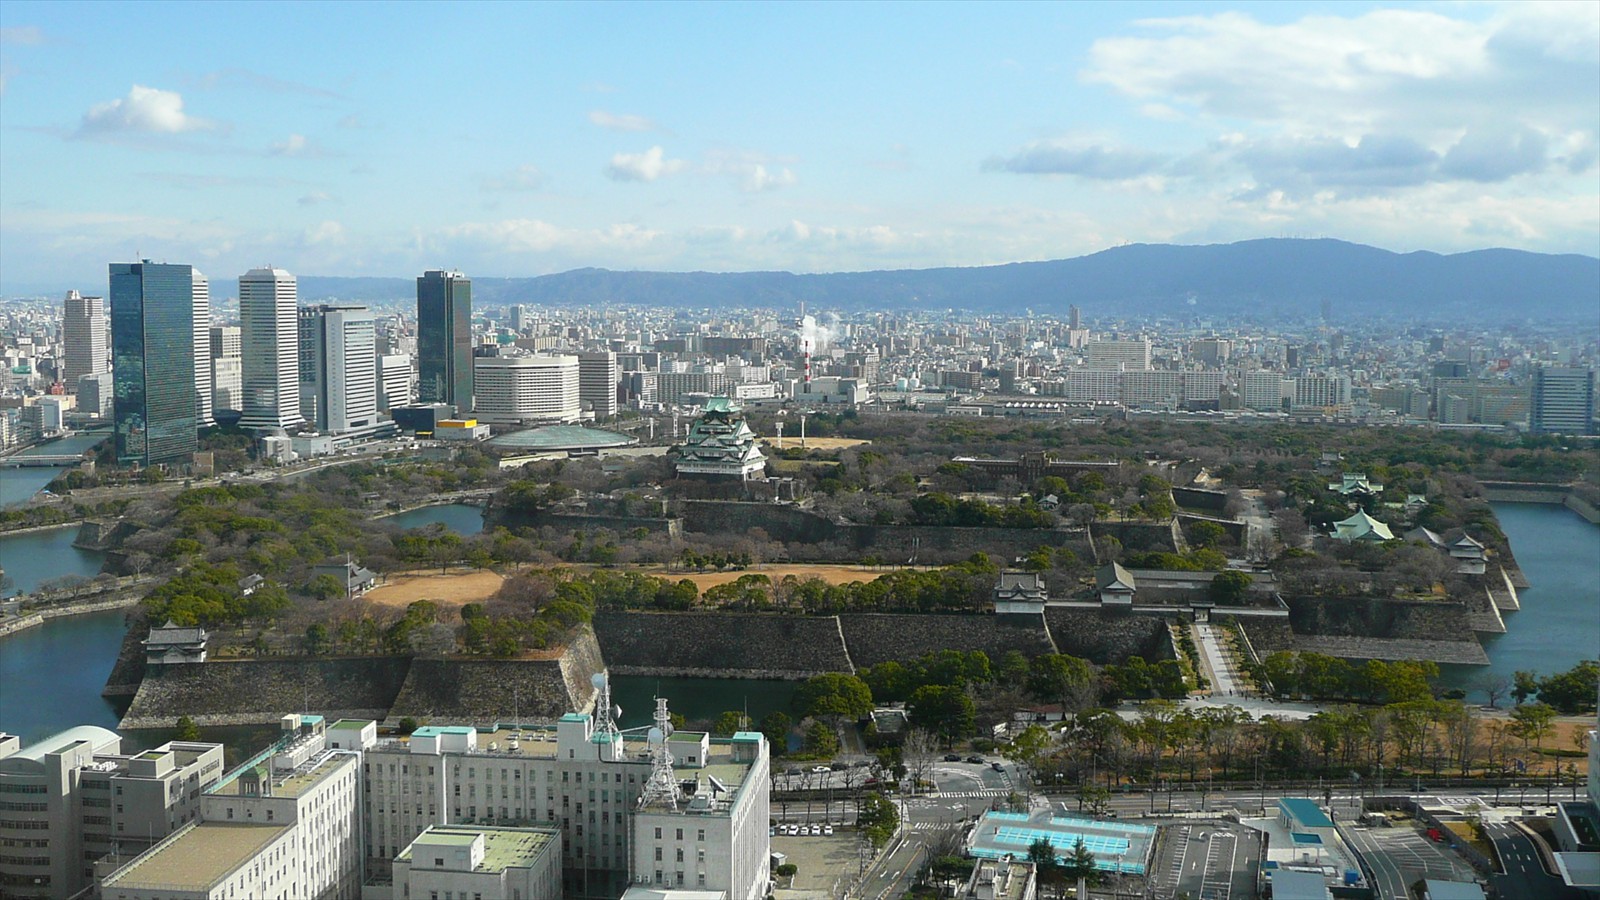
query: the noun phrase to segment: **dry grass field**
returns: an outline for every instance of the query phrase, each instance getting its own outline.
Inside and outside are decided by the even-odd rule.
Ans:
[[[867,440],[823,437],[808,437],[805,442],[806,449],[829,450],[844,449],[871,443]],[[801,443],[797,434],[792,435],[786,434],[783,440],[783,449],[789,449],[801,447]],[[776,449],[777,443],[775,438],[763,437],[760,442]]]
[[[401,573],[390,577],[385,584],[368,592],[364,598],[375,604],[403,609],[414,601],[426,599],[447,607],[458,607],[467,603],[486,600],[498,590],[504,580],[500,574],[485,570],[445,574],[419,572]]]

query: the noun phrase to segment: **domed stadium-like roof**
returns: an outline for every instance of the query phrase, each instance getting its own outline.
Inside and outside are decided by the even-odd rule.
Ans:
[[[568,425],[553,425],[513,432],[490,439],[486,445],[496,449],[541,452],[577,450],[594,450],[627,446],[639,443],[637,437],[596,428]]]

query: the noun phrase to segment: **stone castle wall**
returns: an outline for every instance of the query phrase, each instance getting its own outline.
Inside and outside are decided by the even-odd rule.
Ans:
[[[404,682],[384,717],[392,724],[407,716],[436,725],[471,725],[518,720],[524,723],[550,723],[566,713],[592,704],[592,689],[584,676],[584,694],[574,697],[562,670],[561,660],[506,660],[454,657],[420,657],[412,660]]]
[[[1172,657],[1171,641],[1167,629],[1166,618],[1160,615],[1136,614],[1120,610],[1065,607],[1047,607],[1044,616],[1052,639],[1059,652],[1088,659],[1097,664],[1120,663],[1132,656],[1139,656],[1153,662]]]
[[[119,727],[127,729],[173,727],[180,715],[189,715],[197,725],[271,724],[289,712],[310,711],[329,717],[383,718],[401,689],[411,662],[402,656],[338,658],[217,661],[149,667]]]
[[[665,613],[603,611],[596,613],[593,625],[599,646],[616,674],[706,674],[722,677],[749,677],[800,679],[826,672],[853,671],[837,622],[833,617],[748,613]]]
[[[1466,605],[1458,601],[1424,600],[1412,601],[1373,597],[1342,598],[1307,596],[1289,596],[1284,598],[1289,607],[1289,620],[1296,635],[1314,635],[1332,637],[1359,637],[1435,641],[1477,641]]]
[[[1016,650],[1030,658],[1055,651],[1041,617],[1034,615],[845,614],[838,617],[851,660],[857,667],[873,666],[889,660],[908,661],[946,649],[965,651],[982,650],[995,663],[1008,651]]]

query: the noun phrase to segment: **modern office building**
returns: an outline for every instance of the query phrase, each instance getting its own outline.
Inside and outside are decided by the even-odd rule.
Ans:
[[[212,387],[213,411],[222,409],[239,411],[243,401],[242,382],[243,362],[240,357],[214,356],[209,362],[212,375]]]
[[[99,297],[85,297],[75,290],[67,292],[64,304],[63,333],[64,355],[61,380],[71,390],[77,386],[81,377],[108,371],[107,340],[104,301]]]
[[[1261,411],[1282,411],[1285,394],[1285,380],[1282,375],[1276,372],[1253,371],[1245,373],[1241,379],[1241,403],[1246,408]]]
[[[379,409],[386,412],[394,408],[410,405],[414,401],[413,382],[413,370],[411,356],[403,354],[384,354],[376,357],[379,392],[378,404]]]
[[[1555,433],[1582,435],[1594,433],[1595,404],[1595,377],[1592,369],[1576,367],[1542,366],[1534,370],[1530,406],[1530,428],[1536,433]]]
[[[114,389],[115,452],[120,465],[150,465],[188,463],[198,446],[197,433],[201,408],[196,370],[196,294],[205,283],[188,265],[158,264],[147,260],[136,263],[112,263],[109,268]],[[202,375],[209,382],[209,368]],[[209,320],[205,325],[209,343]]]
[[[281,269],[265,267],[250,270],[239,278],[241,327],[242,388],[243,400],[241,426],[250,428],[295,427],[304,421],[299,402],[297,302],[297,283],[293,274]]]
[[[1308,375],[1297,377],[1293,380],[1292,407],[1344,408],[1348,409],[1351,401],[1351,384],[1348,375]]]
[[[615,353],[607,351],[578,354],[579,366],[579,398],[581,403],[589,407],[597,419],[605,419],[616,415],[618,410],[617,391],[619,380],[619,371]]]
[[[485,423],[500,424],[575,422],[581,417],[579,357],[569,355],[486,356],[475,359],[476,418]]]
[[[196,420],[198,428],[213,425],[212,373],[209,365],[212,354],[210,347],[211,323],[211,310],[208,280],[196,270],[191,270],[191,297],[193,305],[193,334],[192,349],[196,403]]]
[[[122,755],[120,736],[97,726],[79,726],[22,749],[14,736],[0,735],[0,896],[20,898],[72,897],[92,882],[95,862],[107,856],[132,857],[198,817],[200,794],[222,775],[223,748],[221,744],[173,742],[133,755]]]
[[[240,358],[242,353],[242,335],[240,326],[211,326],[211,353],[213,358]]]
[[[458,271],[430,270],[417,279],[419,400],[424,403],[445,403],[455,406],[459,415],[466,415],[474,410],[474,374],[471,323],[471,282]]]
[[[362,305],[320,305],[299,310],[299,370],[301,411],[322,433],[339,434],[366,429],[378,422],[378,382],[373,313]]]
[[[286,715],[281,740],[236,768],[200,795],[199,817],[101,879],[100,897],[122,900],[236,900],[240,898],[320,898],[354,900],[360,897],[361,753],[330,746],[321,716]]]
[[[81,376],[78,380],[76,393],[77,407],[79,411],[98,419],[109,419],[113,413],[114,377],[110,371],[103,371],[98,373]]]

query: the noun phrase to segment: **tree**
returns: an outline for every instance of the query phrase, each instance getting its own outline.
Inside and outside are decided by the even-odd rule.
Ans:
[[[1579,714],[1595,707],[1597,687],[1600,684],[1600,661],[1586,660],[1578,664],[1568,671],[1540,679],[1538,683],[1538,695],[1541,702],[1549,704],[1561,713],[1570,715]]]
[[[710,730],[714,735],[723,736],[730,736],[739,731],[744,730],[749,719],[743,712],[735,710],[722,712],[714,721]]]
[[[305,588],[305,594],[321,601],[325,601],[344,597],[346,593],[346,587],[340,583],[339,579],[331,574],[324,573],[318,575],[309,581]]]
[[[310,656],[319,655],[327,649],[329,642],[329,631],[326,625],[319,622],[307,627],[303,642],[305,653]]]
[[[1085,845],[1083,840],[1080,836],[1075,842],[1071,855],[1065,857],[1062,868],[1066,878],[1077,881],[1077,897],[1088,898],[1087,888],[1099,884],[1101,877],[1100,871],[1097,867],[1095,858]]]
[[[899,829],[900,820],[898,809],[895,804],[878,792],[868,792],[857,800],[857,828],[871,843],[875,850],[881,850]]]
[[[773,711],[761,719],[760,729],[766,737],[769,744],[771,754],[775,756],[782,755],[788,751],[788,735],[793,726],[791,718],[782,711]]]
[[[1542,741],[1552,729],[1557,713],[1554,708],[1542,702],[1520,705],[1511,711],[1511,717],[1515,735],[1524,741],[1524,747],[1531,741],[1535,746],[1536,751],[1542,747]]]
[[[872,695],[866,683],[856,676],[842,673],[825,673],[813,677],[802,683],[796,691],[792,701],[793,708],[803,716],[826,718],[836,726],[844,721],[861,718],[870,714],[873,708]]]
[[[955,740],[969,736],[975,732],[975,707],[972,699],[963,688],[949,685],[924,685],[913,692],[907,704],[911,722],[918,727],[927,728],[943,736],[948,744],[953,744]]]
[[[179,717],[176,723],[176,728],[173,740],[180,741],[197,741],[201,739],[201,731],[190,716],[185,715]]]
[[[1535,673],[1524,670],[1517,670],[1513,676],[1513,685],[1511,693],[1516,704],[1520,706],[1538,693],[1538,686]]]
[[[840,746],[837,735],[832,727],[821,721],[815,721],[805,730],[804,747],[808,754],[818,757],[831,757],[837,754]]]
[[[1253,583],[1253,579],[1249,574],[1235,570],[1227,570],[1213,577],[1209,589],[1210,600],[1220,605],[1237,605],[1243,601]]]

